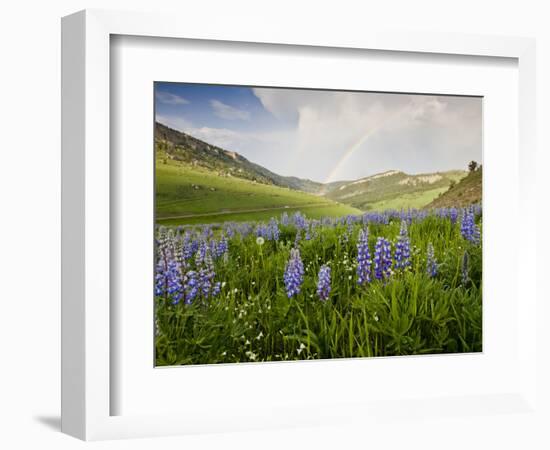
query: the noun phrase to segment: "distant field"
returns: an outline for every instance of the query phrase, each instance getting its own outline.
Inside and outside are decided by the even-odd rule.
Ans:
[[[176,225],[233,221],[266,220],[273,216],[278,216],[284,212],[290,213],[300,210],[312,218],[324,216],[338,216],[361,213],[358,209],[321,197],[290,189],[256,183],[242,179],[218,176],[213,172],[172,161],[163,162],[157,159],[156,174],[156,208],[157,222],[166,225]]]
[[[438,197],[441,194],[447,191],[449,187],[443,187],[421,192],[407,193],[394,198],[373,203],[369,205],[369,211],[382,211],[390,209],[400,210],[410,208],[422,208]]]

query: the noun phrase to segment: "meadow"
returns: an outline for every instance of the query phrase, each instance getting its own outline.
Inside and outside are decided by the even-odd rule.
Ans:
[[[241,221],[222,221],[215,215],[209,216],[215,223],[204,223],[205,216],[175,227],[177,221],[160,220],[156,232],[155,310],[156,365],[205,364],[475,352],[482,351],[482,209],[478,206],[424,210],[388,210],[384,212],[346,213],[336,203],[327,205],[324,198],[300,211],[300,203],[306,195],[311,202],[312,195],[291,192],[295,202],[286,197],[278,205],[292,210],[266,211],[246,222],[248,213],[242,213]],[[182,203],[174,202],[170,182],[161,188],[158,204],[160,218],[181,213]],[[191,180],[184,202],[193,205],[193,196],[215,191],[193,188],[193,184],[205,186],[205,178]],[[231,180],[235,192],[246,192],[240,180]],[[266,196],[279,193],[285,189],[264,186]],[[171,171],[184,170],[166,165],[160,169]],[[226,207],[232,208],[230,195]]]
[[[254,182],[236,177],[221,176],[213,171],[169,160],[164,162],[162,158],[156,158],[156,223],[169,226],[179,225],[216,223],[228,221],[249,221],[266,220],[285,211],[290,214],[303,210],[310,218],[319,218],[325,216],[340,216],[361,213],[358,209],[334,201],[323,197],[296,190]]]

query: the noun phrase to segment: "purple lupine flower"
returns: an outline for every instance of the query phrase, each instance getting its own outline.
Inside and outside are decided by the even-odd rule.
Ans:
[[[228,242],[227,238],[225,234],[223,234],[218,242],[217,241],[216,251],[215,253],[218,258],[224,255],[228,252]]]
[[[170,298],[173,304],[177,304],[181,300],[182,294],[181,273],[176,254],[176,247],[175,238],[172,230],[168,230],[160,228],[157,244],[157,263],[155,273],[155,295],[159,296],[163,296],[167,299]]]
[[[288,212],[284,212],[281,216],[281,224],[284,226],[288,226],[290,222],[289,217],[287,213]]]
[[[201,231],[201,237],[203,240],[207,240],[212,237],[213,237],[213,233],[212,226],[210,225],[203,225]]]
[[[463,238],[475,244],[479,243],[480,237],[479,227],[475,223],[475,216],[473,211],[465,209],[463,212],[461,227],[461,233]]]
[[[295,226],[299,229],[305,229],[307,225],[307,220],[305,216],[299,212],[296,212],[293,216],[293,221]]]
[[[410,242],[408,236],[407,227],[407,223],[404,219],[401,223],[400,233],[397,239],[396,247],[395,252],[395,268],[398,270],[404,270],[410,266]]]
[[[277,241],[279,240],[279,228],[278,223],[276,219],[272,217],[269,222],[268,229],[269,229],[268,238],[272,240]]]
[[[453,225],[457,222],[458,216],[458,209],[454,207],[450,209],[449,213],[449,217],[452,225]]]
[[[208,241],[208,250],[210,255],[215,258],[216,256],[217,258],[217,250],[218,242],[214,239],[210,239],[212,240]]]
[[[198,275],[196,271],[189,271],[185,274],[184,281],[184,296],[186,304],[191,304],[195,300],[199,293],[199,289],[200,285],[199,284]]]
[[[374,267],[375,277],[380,280],[389,278],[391,274],[392,259],[391,254],[391,242],[383,237],[378,237],[375,248],[374,259]]]
[[[182,256],[185,261],[188,261],[193,255],[196,251],[196,249],[194,249],[194,242],[191,237],[191,234],[187,231],[186,231],[183,236],[181,244],[182,246]]]
[[[321,301],[325,301],[329,299],[331,288],[331,268],[327,265],[322,265],[319,271],[318,278],[317,289],[317,293]]]
[[[195,261],[197,266],[200,266],[203,262],[209,250],[209,248],[208,244],[206,240],[202,239],[198,244],[198,248],[195,254]]]
[[[202,267],[199,270],[198,280],[201,292],[204,297],[208,298],[211,292],[212,286],[212,282],[215,276],[211,254],[207,253],[204,258]]]
[[[212,297],[215,297],[220,293],[221,289],[221,284],[219,281],[215,283],[214,284],[212,288],[212,294],[211,292]]]
[[[290,257],[285,268],[284,276],[284,280],[287,296],[290,298],[295,295],[299,294],[303,280],[304,270],[303,264],[300,256],[300,252],[298,248],[293,248],[290,252]]]
[[[257,224],[255,233],[257,237],[261,237],[265,239],[268,239],[268,233],[269,231],[267,226],[262,222]]]
[[[368,228],[360,230],[357,246],[358,253],[357,260],[357,269],[358,285],[364,285],[371,282],[371,267],[372,263],[369,249],[368,244]]]
[[[225,234],[229,239],[232,239],[235,235],[235,231],[234,224],[231,222],[227,222],[224,224],[224,228]]]
[[[155,294],[158,296],[165,296],[166,298],[170,298],[173,304],[177,304],[181,300],[183,289],[181,282],[179,266],[174,259],[164,260],[162,258],[158,260],[155,276]]]
[[[426,271],[429,277],[433,278],[437,276],[438,270],[438,265],[437,261],[435,257],[434,248],[432,244],[433,243],[429,243],[427,249],[427,256]]]

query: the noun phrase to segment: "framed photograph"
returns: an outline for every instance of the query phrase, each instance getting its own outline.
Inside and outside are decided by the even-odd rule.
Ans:
[[[285,427],[402,421],[404,417],[442,418],[472,420],[479,416],[497,416],[504,410],[524,418],[536,414],[536,354],[529,342],[536,342],[536,294],[529,280],[534,269],[535,242],[520,239],[535,223],[532,201],[529,173],[534,162],[534,41],[518,38],[407,34],[377,30],[362,35],[223,29],[207,32],[197,22],[181,27],[177,18],[153,14],[85,11],[63,18],[63,174],[62,431],[85,440]]]
[[[482,337],[482,97],[453,96],[155,82],[155,366],[161,366],[481,352]]]

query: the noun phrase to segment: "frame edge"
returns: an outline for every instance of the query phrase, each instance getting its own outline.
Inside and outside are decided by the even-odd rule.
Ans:
[[[84,10],[61,19],[61,120],[62,124],[61,141],[61,212],[61,324],[61,432],[82,439],[86,439],[86,424],[85,329],[85,201],[85,89],[86,85],[85,68],[86,17]]]

